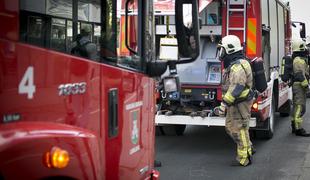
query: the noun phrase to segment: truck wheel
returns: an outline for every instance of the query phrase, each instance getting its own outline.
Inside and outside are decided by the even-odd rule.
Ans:
[[[182,136],[183,135],[186,128],[186,125],[174,125],[175,132],[177,136]]]
[[[165,136],[166,135],[164,130],[163,127],[164,126],[156,126],[155,131],[155,135],[158,136],[162,135]]]
[[[271,139],[273,137],[274,131],[274,124],[275,116],[274,118],[275,110],[275,102],[273,97],[270,111],[271,116],[270,114],[270,117],[266,120],[267,122],[267,130],[264,130],[263,133],[263,137],[266,139]]]

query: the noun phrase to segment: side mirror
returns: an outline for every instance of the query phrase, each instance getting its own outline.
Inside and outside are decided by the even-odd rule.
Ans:
[[[306,37],[306,30],[305,23],[300,23],[301,28],[300,31],[300,37],[303,39],[307,38]]]
[[[304,22],[300,22],[294,21],[293,20],[292,25],[294,28],[299,28],[299,30],[300,38],[305,39],[306,37],[306,27]]]
[[[197,0],[179,0],[175,1],[175,17],[176,35],[178,43],[179,53],[180,54],[182,58],[178,61],[177,60],[177,64],[188,63],[193,61],[199,56],[200,50],[199,42],[200,40],[199,31],[198,8]]]

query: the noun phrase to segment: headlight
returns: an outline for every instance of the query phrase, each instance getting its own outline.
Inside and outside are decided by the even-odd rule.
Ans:
[[[164,80],[164,90],[166,93],[169,92],[173,92],[177,91],[177,85],[176,78],[167,78],[165,79]]]

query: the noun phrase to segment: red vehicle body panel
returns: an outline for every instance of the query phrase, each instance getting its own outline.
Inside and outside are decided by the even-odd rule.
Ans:
[[[154,80],[144,74],[122,69],[111,65],[103,64],[19,42],[19,5],[17,0],[2,0],[0,4],[0,21],[4,23],[0,29],[0,121],[0,178],[9,179],[36,179],[61,176],[79,179],[150,179],[152,173],[159,177],[159,172],[153,172],[154,152],[154,124],[155,104],[153,96],[155,92]],[[70,156],[70,161],[68,167],[61,169],[51,169],[44,166],[43,159],[44,153],[50,150],[54,145],[68,151]],[[119,125],[118,136],[109,139],[108,132],[108,91],[113,88],[118,88],[118,120]],[[18,87],[25,72],[28,67],[33,67],[35,92],[32,99],[28,99],[26,94],[18,94]],[[59,96],[59,84],[76,83],[83,82],[87,84],[86,93],[77,95]],[[139,139],[137,144],[132,143],[131,137],[133,117],[138,119]],[[15,122],[3,123],[5,117],[19,115]]]

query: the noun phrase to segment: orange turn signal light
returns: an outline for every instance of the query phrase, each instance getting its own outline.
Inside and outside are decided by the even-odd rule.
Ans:
[[[45,156],[44,161],[46,166],[50,168],[57,168],[59,169],[64,168],[68,166],[70,160],[69,153],[65,150],[62,149],[58,147],[52,147],[52,149],[48,152],[45,153]]]

